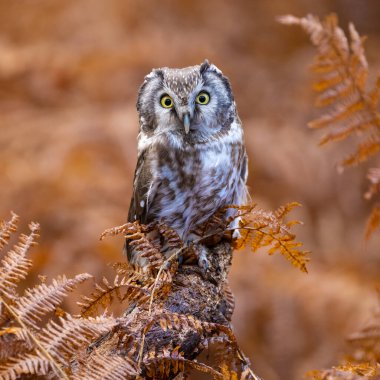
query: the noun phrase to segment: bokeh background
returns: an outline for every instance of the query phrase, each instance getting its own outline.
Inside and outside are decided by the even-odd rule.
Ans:
[[[377,302],[376,286],[380,269],[379,235],[366,244],[362,235],[371,206],[362,196],[366,187],[365,168],[350,169],[338,176],[335,165],[351,144],[337,144],[322,149],[317,146],[318,133],[307,129],[305,124],[319,114],[313,107],[312,78],[309,68],[314,52],[302,30],[277,24],[275,16],[289,13],[300,16],[312,13],[322,16],[335,11],[344,27],[352,20],[361,34],[368,35],[367,50],[372,76],[380,72],[380,2],[368,0],[271,0],[207,1],[87,0],[0,0],[0,217],[7,218],[11,209],[22,216],[24,231],[29,220],[40,221],[42,230],[40,244],[33,254],[35,261],[34,276],[40,273],[52,277],[58,274],[93,273],[97,279],[112,272],[106,264],[121,259],[122,237],[99,242],[98,238],[103,229],[126,222],[136,158],[136,141],[138,122],[135,106],[136,94],[144,76],[155,66],[183,67],[199,63],[207,58],[221,68],[231,80],[240,115],[243,121],[250,164],[249,182],[254,199],[263,207],[272,209],[288,201],[300,201],[304,206],[293,215],[305,222],[297,231],[298,236],[313,253],[308,275],[300,272],[279,256],[269,257],[264,253],[235,252],[231,275],[231,283],[237,302],[233,323],[241,346],[251,359],[256,372],[266,380],[302,379],[306,371],[335,364],[347,349],[345,337],[366,321]]]

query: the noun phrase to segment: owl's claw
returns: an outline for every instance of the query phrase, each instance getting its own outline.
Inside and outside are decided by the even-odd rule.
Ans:
[[[207,257],[207,250],[201,245],[198,246],[199,250],[198,261],[198,266],[205,272],[207,272],[208,271],[210,267],[210,263]]]

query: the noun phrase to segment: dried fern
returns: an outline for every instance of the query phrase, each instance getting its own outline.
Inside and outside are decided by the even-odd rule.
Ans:
[[[9,358],[6,365],[0,367],[0,378],[3,380],[13,380],[18,378],[23,375],[31,375],[44,376],[48,375],[51,371],[51,362],[48,360],[43,358],[43,354],[38,352],[35,354],[25,354],[18,358]]]
[[[292,16],[284,16],[280,18],[280,22],[290,25],[299,25],[309,34],[311,41],[316,47],[318,52],[312,69],[320,75],[319,81],[315,83],[314,89],[321,94],[317,97],[316,105],[322,107],[328,107],[323,116],[309,124],[311,128],[331,128],[330,132],[321,139],[321,144],[344,139],[353,135],[360,136],[361,140],[355,152],[347,157],[342,162],[342,166],[357,165],[380,151],[380,114],[378,109],[380,93],[380,77],[372,91],[367,91],[368,65],[363,46],[364,38],[360,37],[353,24],[349,24],[349,40],[338,24],[337,15],[331,14],[321,22],[317,16],[309,15],[303,18],[299,18]]]
[[[101,285],[97,284],[95,286],[95,291],[89,296],[82,296],[82,301],[77,303],[81,308],[81,316],[86,317],[96,315],[100,307],[107,308],[116,299],[120,304],[126,300],[129,302],[141,302],[147,299],[150,294],[148,287],[152,284],[152,280],[148,283],[147,279],[138,274],[134,274],[130,276],[120,278],[117,274],[112,284],[104,277]]]
[[[87,346],[93,338],[110,331],[116,322],[115,318],[111,317],[102,316],[94,318],[75,318],[68,314],[65,318],[60,318],[59,323],[51,321],[43,328],[40,334],[41,343],[54,359],[63,364],[68,364],[70,359],[76,355],[81,347]]]
[[[8,221],[1,221],[0,224],[0,251],[6,245],[7,245],[9,240],[11,236],[17,229],[19,218],[15,213],[11,212],[11,219]]]
[[[377,365],[373,365],[369,363],[361,363],[357,364],[348,362],[328,370],[316,371],[312,371],[307,374],[309,379],[318,380],[342,379],[351,380],[368,380],[378,378],[377,375],[379,375],[379,369]]]
[[[155,239],[151,239],[148,235],[148,232],[151,232],[157,229],[156,223],[148,226],[140,224],[136,220],[136,222],[126,224],[108,229],[103,232],[100,237],[101,241],[107,236],[111,236],[120,234],[124,235],[127,242],[135,251],[140,253],[141,257],[146,259],[148,263],[144,268],[146,270],[154,270],[160,268],[162,265],[164,260],[160,248]]]
[[[180,347],[178,347],[165,349],[162,353],[150,352],[144,359],[147,374],[151,379],[162,378],[169,378],[170,374],[174,375],[182,373],[191,368],[207,374],[211,375],[213,379],[222,380],[224,379],[223,375],[211,367],[199,362],[187,359],[183,357],[183,353],[180,352]]]
[[[79,284],[92,277],[91,275],[84,273],[78,275],[71,279],[68,279],[64,276],[53,279],[53,283],[48,286],[45,284],[40,284],[33,288],[25,290],[25,296],[17,298],[17,305],[14,306],[14,310],[17,314],[19,319],[26,325],[37,329],[37,324],[42,318],[44,316],[55,309],[70,292]]]
[[[136,379],[138,372],[134,363],[129,358],[115,355],[108,355],[104,353],[99,353],[95,351],[91,358],[81,365],[79,370],[74,373],[71,378],[74,380],[119,380]]]
[[[36,244],[36,240],[39,236],[39,225],[36,223],[30,223],[29,227],[31,231],[29,235],[22,234],[19,239],[19,243],[11,250],[7,252],[7,253],[1,262],[0,273],[0,294],[4,297],[11,299],[16,297],[15,290],[19,282],[23,280],[31,267],[32,263],[26,256],[31,247]],[[2,231],[2,241],[4,242],[8,240],[11,232],[16,230],[16,223],[18,222],[18,218],[14,213],[11,220],[7,223],[2,222],[5,227]]]
[[[0,267],[0,379],[14,379],[24,376],[41,376],[47,378],[72,379],[71,360],[96,337],[111,330],[116,323],[116,319],[112,317],[101,316],[96,318],[76,318],[67,313],[62,312],[58,322],[51,319],[43,326],[42,319],[47,317],[77,285],[91,277],[87,274],[80,274],[69,280],[64,276],[53,279],[52,284],[47,285],[43,282],[35,287],[26,290],[23,296],[18,295],[17,286],[25,277],[33,263],[26,257],[38,236],[39,226],[35,223],[30,223],[31,232],[29,236],[21,235],[19,243],[11,250],[5,254]],[[101,378],[120,379],[119,375],[136,374],[134,367],[122,358],[99,358],[93,363],[96,368],[96,372]],[[1,223],[2,248],[11,236],[16,229],[17,217],[12,214],[12,219],[8,222]],[[81,366],[81,378],[94,379],[95,367]],[[103,374],[108,373],[108,378]],[[109,373],[112,368],[113,372]]]
[[[237,249],[241,249],[249,245],[254,252],[263,247],[269,247],[268,253],[271,255],[278,252],[303,272],[307,272],[306,264],[309,260],[308,256],[309,252],[301,249],[302,243],[296,241],[295,236],[291,231],[292,227],[301,222],[294,220],[286,222],[283,220],[295,207],[299,206],[299,203],[293,202],[280,207],[275,211],[265,211],[261,209],[254,203],[248,206],[230,206],[238,210],[238,213],[232,218],[239,219],[239,226],[240,238],[236,240],[234,244]]]
[[[191,315],[180,314],[176,313],[169,313],[167,312],[160,315],[155,315],[154,319],[147,323],[147,327],[144,334],[146,334],[152,326],[154,321],[158,320],[160,326],[163,331],[174,330],[184,332],[189,331],[196,332],[204,339],[213,336],[217,334],[225,334],[232,346],[237,347],[236,339],[232,331],[229,327],[220,324],[202,321],[198,319]]]

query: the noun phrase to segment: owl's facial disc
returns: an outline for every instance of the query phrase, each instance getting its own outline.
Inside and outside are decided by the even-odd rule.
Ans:
[[[229,81],[215,66],[206,62],[202,64],[182,69],[161,68],[153,70],[146,78],[140,89],[137,105],[140,118],[141,130],[147,134],[187,136],[185,140],[194,143],[208,141],[212,136],[216,136],[221,130],[228,129],[236,111]]]

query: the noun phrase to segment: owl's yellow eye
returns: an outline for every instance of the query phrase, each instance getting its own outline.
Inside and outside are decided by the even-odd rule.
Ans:
[[[169,95],[165,95],[163,96],[162,96],[160,101],[162,106],[165,108],[172,108],[173,106],[173,100]]]
[[[210,97],[208,93],[204,91],[201,91],[196,98],[196,102],[199,104],[204,105],[208,104],[210,100]]]

